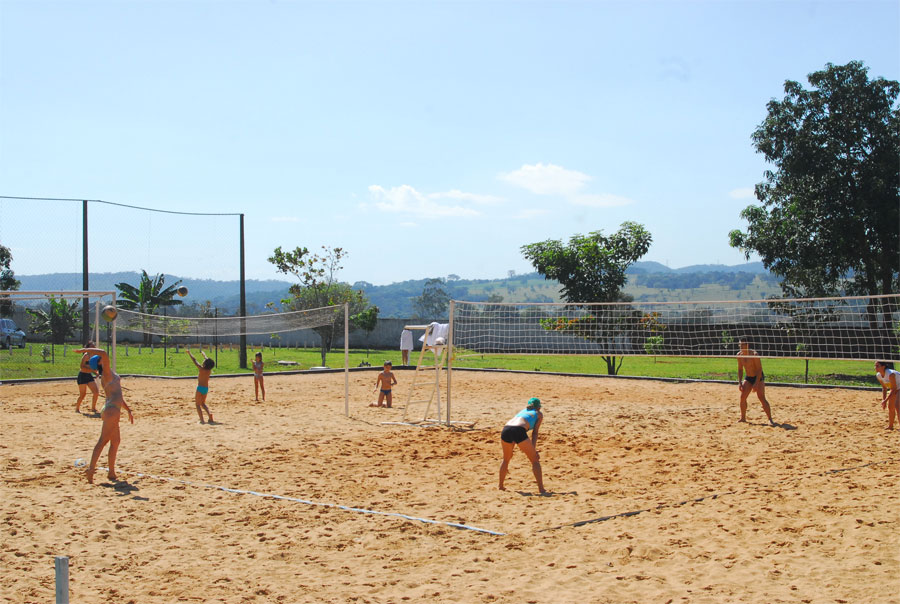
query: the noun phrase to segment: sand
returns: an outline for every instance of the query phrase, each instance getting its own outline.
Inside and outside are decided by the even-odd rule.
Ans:
[[[209,403],[218,423],[201,426],[192,405],[194,380],[123,379],[136,424],[123,423],[117,483],[98,471],[96,484],[89,486],[75,460],[88,458],[101,429],[99,418],[74,413],[75,381],[0,386],[2,544],[0,548],[0,602],[53,602],[55,555],[70,557],[71,600],[78,603],[270,602],[900,602],[900,430],[887,432],[877,392],[768,387],[777,427],[768,426],[757,400],[751,399],[748,423],[738,424],[737,386],[502,373],[455,372],[453,385],[454,419],[474,422],[473,429],[423,428],[380,423],[402,420],[408,372],[400,371],[394,409],[370,409],[375,372],[351,373],[351,417],[344,417],[342,374],[267,376],[268,402],[254,402],[252,378],[213,378]],[[497,490],[500,428],[532,395],[544,399],[545,422],[538,442],[548,496],[538,496],[529,463],[520,452],[513,457],[506,491]],[[382,512],[377,514],[226,491],[203,484]],[[451,522],[501,534],[452,527]],[[427,523],[390,514],[434,520]]]

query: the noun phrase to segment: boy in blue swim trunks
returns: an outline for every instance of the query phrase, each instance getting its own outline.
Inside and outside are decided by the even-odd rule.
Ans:
[[[201,425],[205,422],[203,412],[205,410],[208,416],[208,422],[213,424],[213,417],[206,404],[206,400],[209,390],[209,380],[212,370],[215,366],[215,362],[207,357],[201,348],[201,354],[205,361],[200,365],[188,348],[186,351],[198,370],[198,383],[195,394],[195,402]]]

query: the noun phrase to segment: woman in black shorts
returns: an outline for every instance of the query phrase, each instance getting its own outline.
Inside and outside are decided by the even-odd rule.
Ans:
[[[499,480],[499,489],[505,491],[504,482],[507,475],[509,462],[515,450],[516,444],[523,451],[532,463],[532,470],[541,494],[546,493],[542,479],[542,471],[536,446],[539,428],[542,422],[541,401],[537,398],[531,398],[528,402],[526,408],[518,413],[505,425],[501,434],[501,442],[503,454],[503,460],[500,467]],[[528,430],[532,431],[531,439],[528,436]]]
[[[90,354],[86,353],[81,357],[80,370],[77,377],[77,382],[79,389],[79,397],[76,403],[76,412],[80,412],[80,407],[87,393],[87,389],[91,390],[93,396],[91,410],[94,414],[98,413],[96,406],[99,395],[99,390],[94,379],[94,372],[89,364]],[[87,341],[85,348],[93,348],[95,344],[91,341]]]

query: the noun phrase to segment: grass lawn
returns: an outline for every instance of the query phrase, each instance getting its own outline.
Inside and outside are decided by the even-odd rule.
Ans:
[[[731,358],[635,357],[626,357],[618,374],[628,376],[663,377],[736,381],[736,361]],[[606,363],[596,356],[506,355],[465,356],[454,361],[454,367],[489,368],[568,373],[607,374]],[[53,377],[76,377],[80,356],[72,352],[73,347],[54,346],[52,360],[42,361],[39,345],[28,345],[24,350],[0,351],[0,380]],[[123,374],[174,376],[194,376],[197,372],[184,349],[149,349],[121,345],[118,350],[118,371]],[[877,386],[871,361],[811,360],[809,364],[808,383],[865,386]],[[322,364],[319,349],[266,348],[262,351],[267,373],[311,368]],[[767,382],[805,383],[805,361],[796,359],[763,359]],[[249,374],[252,370],[239,368],[238,349],[205,350],[218,364],[213,374]],[[397,350],[354,350],[350,351],[349,366],[356,367],[364,361],[378,367],[387,359],[399,365],[401,356]],[[343,350],[328,353],[325,366],[340,369],[344,364]],[[248,349],[248,364],[256,351]],[[418,358],[417,350],[410,358],[414,364]],[[194,355],[200,360],[199,352],[194,348]],[[279,364],[278,360],[297,364]]]

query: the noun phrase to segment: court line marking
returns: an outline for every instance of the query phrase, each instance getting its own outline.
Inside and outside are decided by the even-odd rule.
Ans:
[[[396,512],[387,512],[354,507],[325,502],[319,502],[281,495],[227,487],[218,485],[199,483],[146,473],[122,471],[120,473],[141,478],[147,478],[179,484],[209,489],[218,490],[229,493],[256,496],[261,498],[287,501],[314,506],[337,509],[353,512],[397,518],[429,524],[447,526],[459,529],[497,536],[505,536],[505,533],[463,524],[418,517]],[[86,465],[83,459],[78,459],[73,463],[77,467]],[[108,471],[106,467],[98,467],[97,470]]]

